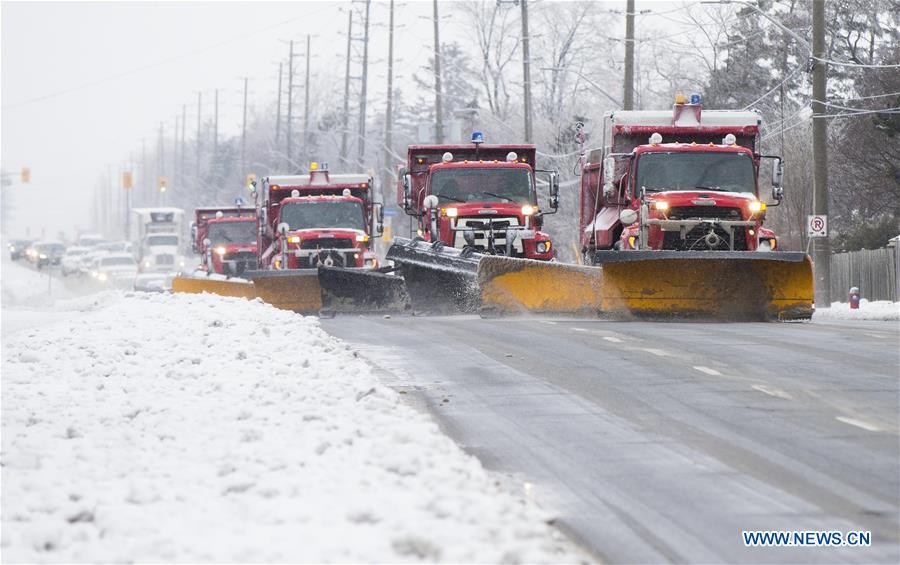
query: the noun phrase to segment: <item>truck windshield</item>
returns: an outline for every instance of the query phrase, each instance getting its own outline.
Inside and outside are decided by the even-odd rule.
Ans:
[[[152,235],[147,237],[147,245],[152,246],[178,246],[178,236],[174,235]]]
[[[365,231],[365,222],[361,204],[356,201],[348,200],[322,201],[291,202],[282,207],[280,221],[288,224],[290,230],[339,228],[361,230]]]
[[[534,204],[536,200],[530,171],[525,168],[493,167],[463,168],[441,169],[434,172],[431,179],[431,193],[437,196],[442,204],[449,202],[507,202],[523,204]]]
[[[256,226],[255,222],[249,221],[241,221],[239,222],[222,222],[214,223],[209,225],[208,236],[213,244],[242,243],[256,243]]]
[[[649,193],[670,190],[700,190],[756,193],[755,176],[752,158],[747,153],[718,152],[660,152],[643,153],[638,159],[636,182],[635,186]]]

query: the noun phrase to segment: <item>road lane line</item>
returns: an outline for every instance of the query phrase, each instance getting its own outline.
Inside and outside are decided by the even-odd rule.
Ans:
[[[793,398],[787,392],[777,389],[771,389],[763,385],[752,385],[752,388],[758,391],[771,396],[779,398],[791,400]]]
[[[694,369],[709,375],[717,376],[721,376],[720,372],[714,369],[704,366],[693,366]]]
[[[641,348],[645,351],[648,352],[657,356],[668,356],[671,355],[667,352],[663,350],[651,348]]]
[[[837,420],[850,425],[869,431],[876,432],[881,431],[881,429],[873,424],[859,420],[846,417],[840,416],[836,418]]]
[[[621,339],[616,337],[610,336],[604,336],[603,339],[610,342],[617,343],[623,343],[624,340]]]

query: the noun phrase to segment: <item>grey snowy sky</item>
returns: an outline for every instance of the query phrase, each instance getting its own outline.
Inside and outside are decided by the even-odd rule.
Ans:
[[[93,191],[110,165],[115,175],[132,153],[139,160],[142,139],[153,148],[160,121],[170,130],[183,104],[187,105],[188,133],[196,122],[197,92],[203,92],[203,114],[211,115],[213,91],[220,88],[220,131],[224,136],[240,131],[243,76],[250,77],[250,105],[269,103],[276,95],[278,61],[287,56],[289,38],[304,41],[307,33],[313,34],[313,73],[343,76],[347,2],[1,2],[0,7],[0,100],[2,107],[0,160],[14,182],[4,201],[11,207],[4,233],[40,235],[42,227],[48,236],[89,225]],[[403,59],[399,73],[415,71],[427,62],[431,37],[431,1],[397,2],[397,56]],[[370,53],[370,104],[383,104],[386,51],[387,2],[373,2]],[[466,41],[462,22],[453,16],[442,18],[442,40]],[[31,167],[31,184],[19,185],[20,167]],[[624,1],[605,5],[624,10]],[[644,1],[638,5],[663,5]]]

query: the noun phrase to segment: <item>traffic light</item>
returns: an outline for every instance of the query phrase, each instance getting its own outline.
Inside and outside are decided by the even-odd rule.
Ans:
[[[30,167],[22,167],[21,172],[21,182],[24,183],[29,183],[30,181]]]
[[[131,171],[124,171],[122,174],[122,188],[129,189],[133,188],[133,176]]]
[[[160,176],[159,179],[159,191],[162,193],[166,192],[167,186],[167,178],[164,176]]]
[[[246,175],[246,187],[250,187],[254,181],[256,181],[257,177],[255,173],[251,173]]]

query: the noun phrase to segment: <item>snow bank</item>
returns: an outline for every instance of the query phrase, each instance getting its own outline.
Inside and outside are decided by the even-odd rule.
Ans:
[[[814,312],[813,320],[900,320],[900,302],[880,301],[869,301],[863,298],[860,303],[860,308],[856,310],[850,309],[849,304],[837,302],[832,303],[831,307],[827,309],[819,309]]]
[[[2,273],[0,273],[0,288],[2,292],[0,300],[4,306],[14,306],[30,304],[52,304],[55,299],[68,298],[73,295],[57,277],[51,277],[49,270],[45,271],[38,271],[9,260],[4,260],[2,264]]]
[[[2,383],[2,549],[4,561],[51,562],[164,561],[516,562],[566,562],[580,559],[531,503],[504,490],[476,459],[463,453],[428,417],[403,404],[395,392],[379,384],[366,363],[340,341],[323,332],[314,318],[303,317],[256,302],[202,295],[159,295],[135,293],[83,313],[76,319],[18,333],[4,340]]]

